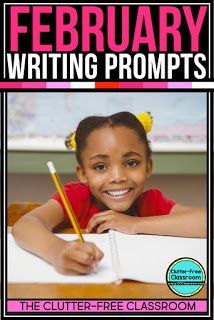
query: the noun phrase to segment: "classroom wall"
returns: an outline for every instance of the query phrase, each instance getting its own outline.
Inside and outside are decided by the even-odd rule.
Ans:
[[[206,175],[154,175],[147,181],[147,188],[158,188],[169,197],[176,200],[176,201],[188,206],[206,206]],[[24,201],[39,202],[44,203],[55,190],[51,177],[47,174],[8,174],[8,204],[19,201],[24,202]],[[63,183],[75,179],[75,176],[67,175],[60,175],[60,176]]]

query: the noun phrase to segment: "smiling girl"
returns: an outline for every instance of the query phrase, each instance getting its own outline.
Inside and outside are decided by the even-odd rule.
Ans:
[[[145,183],[152,173],[152,167],[151,150],[145,129],[147,130],[152,121],[149,114],[137,117],[128,112],[120,112],[107,117],[93,116],[82,120],[78,126],[75,135],[71,134],[66,140],[66,144],[69,149],[76,148],[77,166],[76,170],[79,182],[71,182],[65,185],[65,190],[73,208],[81,228],[86,228],[87,231],[100,233],[110,229],[132,234],[140,233],[192,237],[206,237],[206,211],[202,208],[193,208],[185,207],[166,197],[158,189],[151,189],[144,192]],[[66,274],[78,274],[91,272],[96,264],[102,259],[103,254],[93,243],[74,241],[67,242],[55,236],[52,231],[58,225],[65,225],[69,220],[65,209],[58,193],[56,193],[43,205],[22,217],[14,226],[12,230],[13,235],[20,246],[38,255],[53,265],[57,271]]]

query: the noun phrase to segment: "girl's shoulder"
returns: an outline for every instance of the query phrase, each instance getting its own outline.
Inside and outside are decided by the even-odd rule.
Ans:
[[[74,197],[75,196],[83,198],[91,196],[90,195],[90,191],[88,186],[79,182],[72,181],[67,183],[64,185],[64,189],[68,195],[69,194],[71,193]]]
[[[140,197],[143,199],[145,199],[146,197],[146,199],[150,198],[154,199],[152,198],[162,197],[164,196],[162,192],[158,189],[154,188],[150,189],[149,189],[143,192]]]
[[[166,196],[158,189],[149,189],[141,194],[139,198],[139,201],[140,215],[145,216],[168,214],[172,208],[176,203],[175,201],[171,199]]]

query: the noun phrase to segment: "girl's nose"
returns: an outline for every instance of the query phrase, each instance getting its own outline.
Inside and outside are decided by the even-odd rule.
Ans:
[[[111,170],[110,175],[109,182],[112,183],[119,183],[127,181],[127,177],[125,172],[125,168],[117,167],[116,167]]]

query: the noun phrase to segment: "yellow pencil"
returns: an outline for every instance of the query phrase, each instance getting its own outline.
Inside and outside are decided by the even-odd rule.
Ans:
[[[81,233],[80,227],[76,218],[74,212],[61,183],[58,175],[54,166],[53,162],[49,161],[48,160],[47,165],[48,167],[57,190],[61,198],[68,215],[72,225],[81,242],[85,242],[84,241],[83,237]]]

